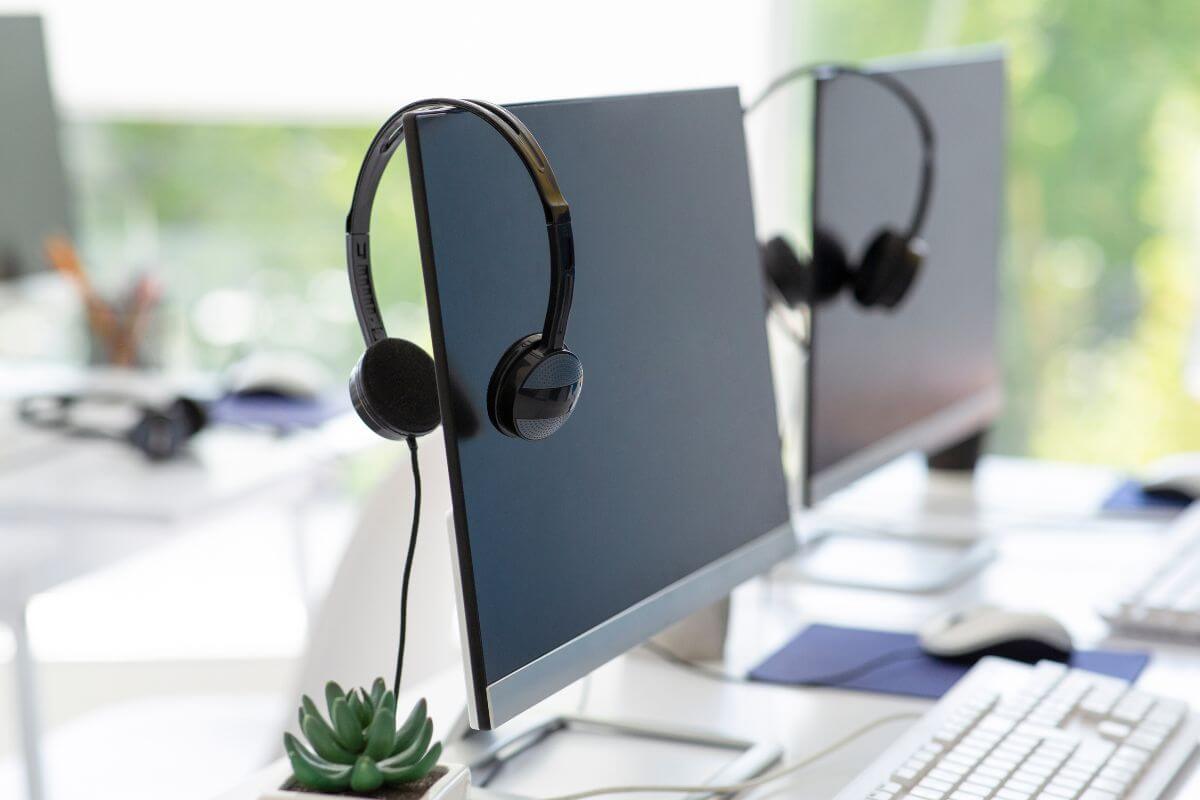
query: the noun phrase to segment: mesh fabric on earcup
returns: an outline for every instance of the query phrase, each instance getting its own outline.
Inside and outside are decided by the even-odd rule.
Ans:
[[[373,414],[403,434],[422,435],[436,428],[440,421],[440,413],[433,360],[423,349],[405,340],[390,338],[375,343],[364,353],[359,370],[363,395]]]
[[[582,366],[578,358],[569,352],[559,352],[548,356],[530,371],[522,385],[523,389],[542,389],[563,387],[579,382],[583,375]]]
[[[547,438],[564,425],[569,418],[574,406],[574,400],[564,405],[561,399],[546,399],[538,402],[537,406],[531,406],[529,402],[531,393],[575,387],[583,381],[583,371],[581,361],[570,351],[559,351],[546,357],[531,370],[520,387],[521,400],[514,415],[514,424],[521,437],[531,441]],[[561,409],[564,413],[546,413],[553,409]]]

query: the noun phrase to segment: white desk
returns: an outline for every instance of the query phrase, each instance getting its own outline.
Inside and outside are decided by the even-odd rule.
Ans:
[[[1114,483],[1115,477],[1104,470],[992,459],[983,466],[975,493],[959,481],[936,479],[928,482],[914,462],[903,463],[854,490],[877,514],[902,513],[905,507],[937,508],[935,517],[998,530],[999,559],[983,573],[944,595],[917,596],[798,584],[778,576],[752,581],[734,594],[728,669],[742,673],[812,621],[910,631],[937,612],[984,602],[1042,608],[1062,618],[1081,645],[1153,649],[1154,657],[1139,683],[1150,690],[1179,697],[1200,708],[1200,649],[1111,639],[1093,608],[1165,552],[1162,516],[1106,517],[1089,524],[1086,517]],[[791,761],[814,751],[859,726],[890,713],[928,708],[928,701],[832,689],[723,684],[681,669],[640,651],[618,658],[593,674],[587,687],[587,714],[686,724],[780,742]],[[791,791],[781,796],[812,798],[831,796],[894,738],[895,730],[880,729],[785,782]],[[462,681],[456,670],[429,684],[406,692],[414,700],[418,691],[429,695],[433,708],[445,715],[462,706]],[[275,775],[266,771],[224,796],[221,800],[255,800]],[[644,772],[630,776],[598,750],[590,758],[606,765],[604,785],[654,778]],[[563,763],[560,780],[540,788],[546,794],[598,785],[593,778],[581,785],[571,779],[579,766]],[[579,684],[548,700],[539,710],[574,710],[582,692]],[[846,497],[833,504],[841,514],[863,506]],[[1200,777],[1192,775],[1180,797],[1200,793]],[[758,791],[761,796],[775,795],[783,785]]]
[[[190,525],[206,515],[226,513],[245,502],[272,499],[285,504],[298,516],[303,503],[331,463],[379,442],[349,413],[313,430],[282,438],[247,430],[216,428],[198,434],[183,458],[156,465],[128,446],[114,441],[68,438],[54,432],[32,429],[16,420],[13,400],[25,394],[70,390],[84,383],[94,387],[97,378],[72,369],[36,366],[0,368],[0,621],[13,629],[21,735],[31,800],[42,798],[39,716],[35,667],[26,624],[26,609],[31,596],[186,532]],[[105,387],[154,384],[156,377],[107,374],[98,378]]]

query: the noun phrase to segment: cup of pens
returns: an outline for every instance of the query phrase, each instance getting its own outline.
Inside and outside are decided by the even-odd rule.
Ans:
[[[85,314],[90,345],[89,361],[94,364],[124,367],[148,367],[148,344],[151,325],[162,298],[162,287],[158,280],[147,274],[138,275],[117,300],[104,297],[92,282],[73,245],[66,237],[54,236],[46,239],[44,249],[48,263],[74,285],[80,297]]]

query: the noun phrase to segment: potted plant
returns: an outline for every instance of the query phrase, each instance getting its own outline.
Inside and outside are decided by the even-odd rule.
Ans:
[[[465,797],[470,775],[464,766],[438,763],[442,749],[440,742],[432,742],[433,726],[428,716],[426,700],[421,699],[398,728],[396,722],[396,698],[380,677],[369,690],[359,688],[346,692],[335,682],[328,682],[325,691],[328,721],[309,697],[304,695],[299,711],[299,725],[307,744],[288,732],[283,738],[288,764],[292,772],[277,789],[263,794],[263,800],[313,800],[317,798],[348,795],[386,800],[459,800]]]

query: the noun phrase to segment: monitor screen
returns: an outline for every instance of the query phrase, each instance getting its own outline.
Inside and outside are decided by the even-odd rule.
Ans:
[[[495,726],[769,567],[794,548],[783,475],[738,93],[730,89],[512,105],[544,148],[571,209],[576,255],[576,280],[566,344],[583,361],[584,383],[574,414],[556,434],[537,443],[508,438],[492,426],[485,406],[489,382],[500,356],[517,340],[542,328],[549,281],[547,236],[540,202],[522,163],[485,122],[461,113],[422,114],[408,138],[452,490],[465,649],[473,688],[472,721],[478,728]]]
[[[50,87],[40,18],[34,17],[0,17],[0,182],[0,281],[45,268],[43,245],[46,236],[68,234],[70,226],[67,185],[59,149],[59,130]]]
[[[813,304],[808,372],[807,502],[815,502],[909,450],[936,451],[983,429],[1000,409],[1001,378],[997,354],[998,273],[1005,151],[1005,79],[1003,58],[993,51],[964,60],[918,63],[885,70],[914,94],[932,121],[935,143],[931,203],[922,234],[928,252],[908,295],[894,309],[862,308],[845,289],[832,300]],[[857,75],[819,79],[816,92],[813,227],[837,238],[852,265],[859,263],[869,242],[882,227],[906,228],[919,187],[921,149],[917,125],[900,101],[884,88]]]

